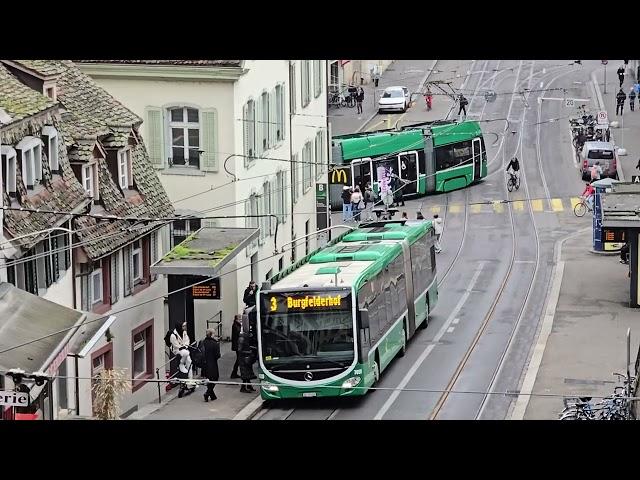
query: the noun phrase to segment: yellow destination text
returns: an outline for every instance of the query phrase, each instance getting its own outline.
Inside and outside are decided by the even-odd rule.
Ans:
[[[287,297],[287,309],[301,309],[303,310],[310,307],[337,307],[341,305],[342,298],[339,294],[335,296],[307,296],[298,298],[292,297]]]

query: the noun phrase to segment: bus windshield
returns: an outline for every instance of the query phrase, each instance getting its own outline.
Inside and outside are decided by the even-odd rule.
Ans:
[[[282,293],[268,292],[261,295],[261,339],[263,360],[267,366],[314,361],[336,363],[346,366],[351,363],[354,357],[353,323],[351,305],[351,293],[347,291],[319,291],[317,292],[292,292]]]

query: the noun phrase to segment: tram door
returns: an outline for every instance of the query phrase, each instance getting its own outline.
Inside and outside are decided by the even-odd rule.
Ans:
[[[475,138],[472,143],[473,165],[474,165],[473,172],[473,181],[480,179],[481,175],[482,152],[481,147],[481,142],[479,138]]]
[[[360,187],[361,192],[363,192],[367,182],[370,182],[373,189],[372,163],[370,158],[366,158],[364,159],[358,160],[351,162],[352,170],[352,179],[354,189],[356,186]]]
[[[417,181],[419,172],[418,161],[418,153],[414,151],[402,153],[398,156],[398,169],[400,178],[406,182],[407,182],[403,188],[403,194],[413,194],[418,192],[418,183]]]

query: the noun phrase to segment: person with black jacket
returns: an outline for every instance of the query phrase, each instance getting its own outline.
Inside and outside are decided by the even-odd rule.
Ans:
[[[213,329],[207,329],[205,339],[201,342],[204,350],[204,365],[203,372],[205,377],[212,382],[218,381],[219,377],[218,360],[220,357],[220,349],[219,344],[213,335],[214,333]],[[208,383],[204,398],[205,402],[218,399],[214,392],[215,383]]]
[[[518,177],[520,168],[519,162],[518,158],[514,156],[510,161],[508,165],[507,166],[506,171],[508,172],[510,168],[512,169],[515,176]]]
[[[620,87],[622,87],[624,80],[625,74],[625,70],[623,66],[620,66],[617,72],[620,83]]]
[[[461,94],[459,98],[459,106],[460,104],[458,115],[460,115],[462,111],[464,114],[465,118],[467,114],[466,109],[467,104],[468,106],[468,100]]]
[[[616,96],[617,101],[616,110],[616,115],[620,114],[621,116],[623,113],[623,109],[626,98],[627,97],[622,88],[620,88],[620,89]]]
[[[359,87],[357,93],[356,97],[357,107],[357,113],[361,115],[363,111],[362,104],[364,100],[364,91],[362,87]]]
[[[238,346],[239,337],[242,329],[242,315],[236,314],[234,317],[234,321],[232,326],[231,343],[231,350],[236,353],[236,359],[231,372],[230,378],[240,378],[238,374],[238,369],[240,362],[240,352]]]
[[[238,346],[240,350],[240,371],[242,383],[240,391],[249,393],[256,391],[251,384],[251,379],[255,377],[253,373],[253,364],[256,360],[257,352],[257,347],[255,344],[254,337],[251,332],[247,332],[243,330],[239,336]]]
[[[256,294],[257,288],[255,280],[251,280],[248,287],[245,289],[243,299],[244,302],[247,307],[256,306]]]

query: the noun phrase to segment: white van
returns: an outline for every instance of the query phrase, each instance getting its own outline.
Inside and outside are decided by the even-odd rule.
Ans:
[[[581,154],[582,165],[581,166],[582,180],[591,180],[590,172],[590,168],[598,161],[603,170],[602,177],[617,178],[617,156],[615,147],[612,142],[592,141],[587,141],[584,144]]]

